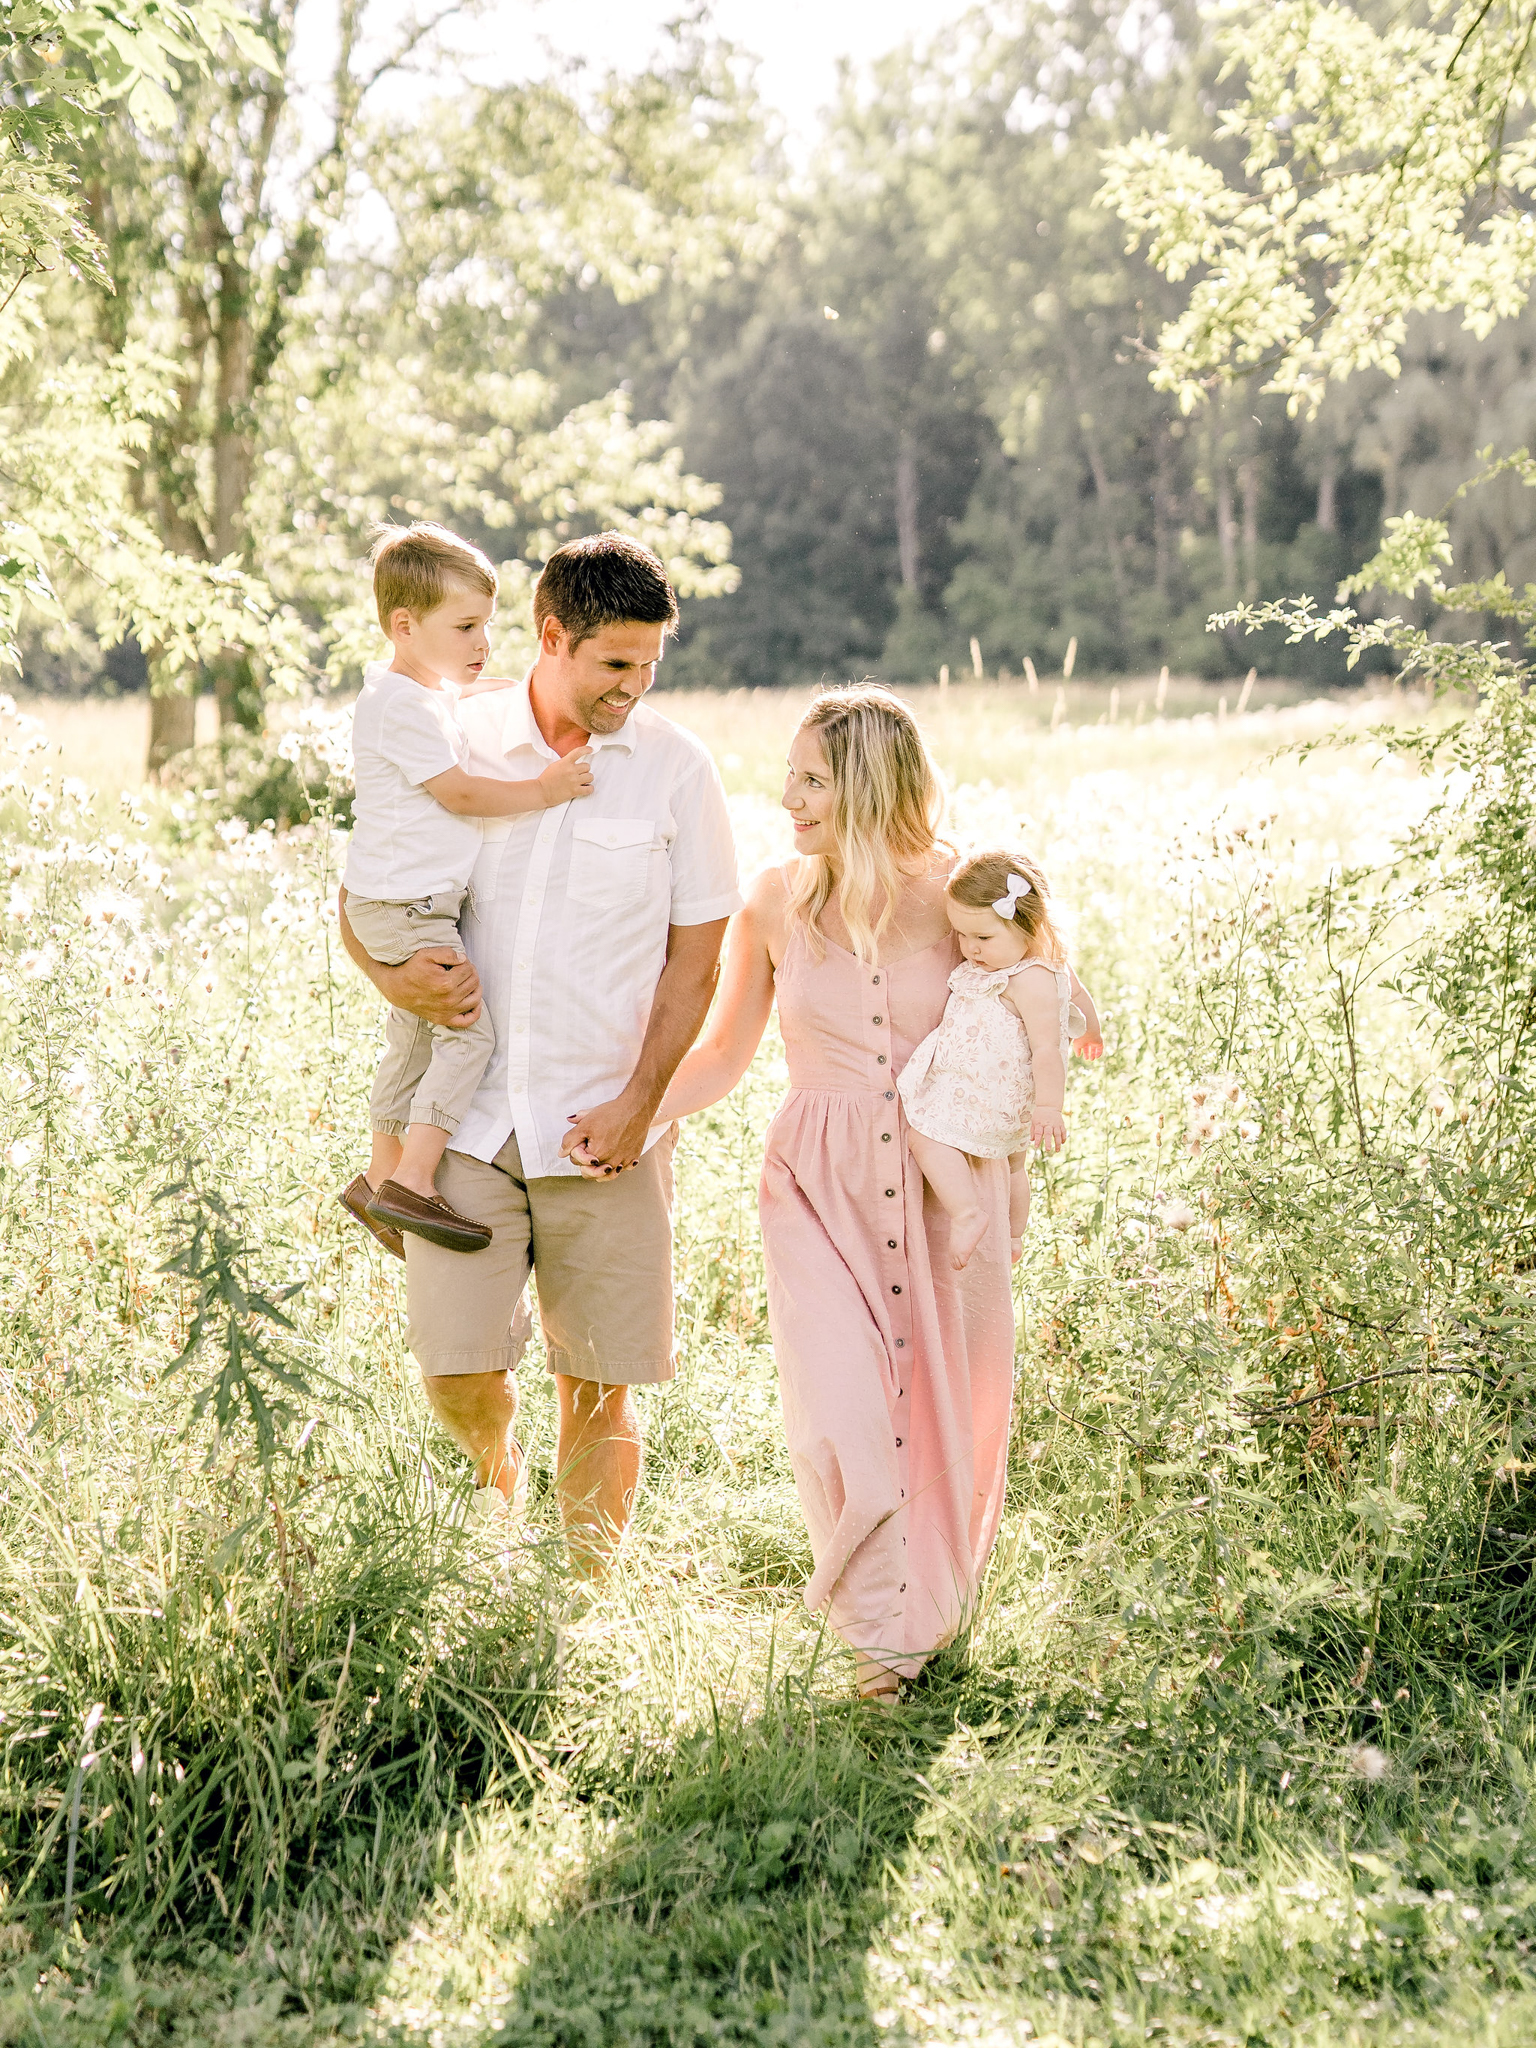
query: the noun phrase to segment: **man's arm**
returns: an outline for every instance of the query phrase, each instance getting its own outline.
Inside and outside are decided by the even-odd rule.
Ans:
[[[560,1150],[595,1177],[620,1171],[638,1162],[655,1114],[675,1070],[703,1026],[716,986],[720,950],[728,920],[723,918],[700,924],[669,927],[666,960],[658,982],[644,1039],[633,1074],[618,1098],[573,1116]]]
[[[446,948],[423,949],[401,965],[391,966],[373,960],[356,936],[346,913],[347,890],[342,887],[337,901],[342,942],[351,961],[369,978],[390,1003],[430,1022],[460,1029],[474,1023],[481,1011],[480,986],[477,974],[467,959]]]

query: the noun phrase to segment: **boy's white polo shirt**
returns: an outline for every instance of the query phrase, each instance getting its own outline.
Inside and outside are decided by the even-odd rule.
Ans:
[[[496,1033],[496,1049],[451,1148],[489,1163],[515,1129],[527,1176],[575,1175],[578,1169],[559,1153],[570,1115],[615,1098],[627,1083],[637,1062],[666,952],[668,927],[724,919],[741,906],[734,841],[721,780],[705,745],[641,701],[618,733],[591,740],[595,793],[558,807],[485,823],[461,930]],[[526,679],[516,688],[469,697],[459,708],[471,751],[470,772],[512,779],[535,777],[557,757],[537,728]]]

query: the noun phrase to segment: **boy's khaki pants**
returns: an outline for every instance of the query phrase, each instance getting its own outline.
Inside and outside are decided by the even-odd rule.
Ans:
[[[373,1131],[402,1137],[411,1123],[436,1125],[451,1135],[456,1132],[478,1087],[494,1046],[494,1030],[484,1010],[474,1024],[463,1028],[431,1024],[393,1005],[387,1020],[385,1052],[377,1072],[370,1100],[370,1124]],[[458,919],[466,891],[450,891],[414,902],[390,902],[347,896],[347,919],[370,957],[381,964],[398,966],[423,949],[447,948],[464,957]]]

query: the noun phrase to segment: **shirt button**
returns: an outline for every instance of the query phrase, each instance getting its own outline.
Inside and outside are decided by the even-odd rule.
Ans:
[[[887,1063],[887,1056],[882,1054],[877,1056],[877,1063],[882,1064],[882,1065]]]
[[[904,1439],[898,1438],[897,1437],[896,1442],[897,1447],[902,1447]]]
[[[877,1014],[873,1019],[873,1023],[877,1026],[883,1024],[883,1017]]]
[[[897,1249],[898,1241],[896,1240],[887,1240],[888,1248]]]
[[[899,1284],[892,1285],[892,1290],[893,1295],[901,1295],[902,1289]]]
[[[880,981],[880,975],[876,972],[873,976],[873,984],[878,986]]]
[[[888,1187],[885,1191],[885,1195],[889,1198],[895,1196],[897,1190]]]
[[[906,1583],[904,1581],[898,1590],[904,1594],[907,1589]]]
[[[904,1340],[898,1338],[896,1341],[896,1348],[904,1348]]]
[[[890,1133],[882,1133],[882,1142],[891,1142],[892,1134]]]
[[[885,1099],[889,1101],[894,1099],[894,1091],[885,1091]]]

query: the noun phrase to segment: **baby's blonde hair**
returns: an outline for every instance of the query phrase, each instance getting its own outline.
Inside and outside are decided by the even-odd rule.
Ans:
[[[988,849],[969,855],[957,865],[946,882],[946,894],[955,902],[968,908],[995,910],[996,903],[1008,895],[1009,876],[1014,876],[1029,884],[1027,895],[1013,897],[1011,921],[1028,943],[1031,952],[1054,965],[1065,965],[1067,957],[1065,944],[1051,917],[1048,883],[1043,871],[1033,857],[1006,849]]]
[[[837,851],[836,865],[823,855],[802,856],[790,876],[787,907],[790,919],[803,925],[815,954],[824,954],[825,938],[819,922],[834,892],[834,872],[838,872],[838,904],[857,956],[871,966],[878,956],[878,942],[890,923],[903,880],[933,854],[945,800],[942,783],[911,710],[891,692],[873,683],[828,690],[813,700],[798,729],[816,731],[832,774],[834,802],[831,824]]]

